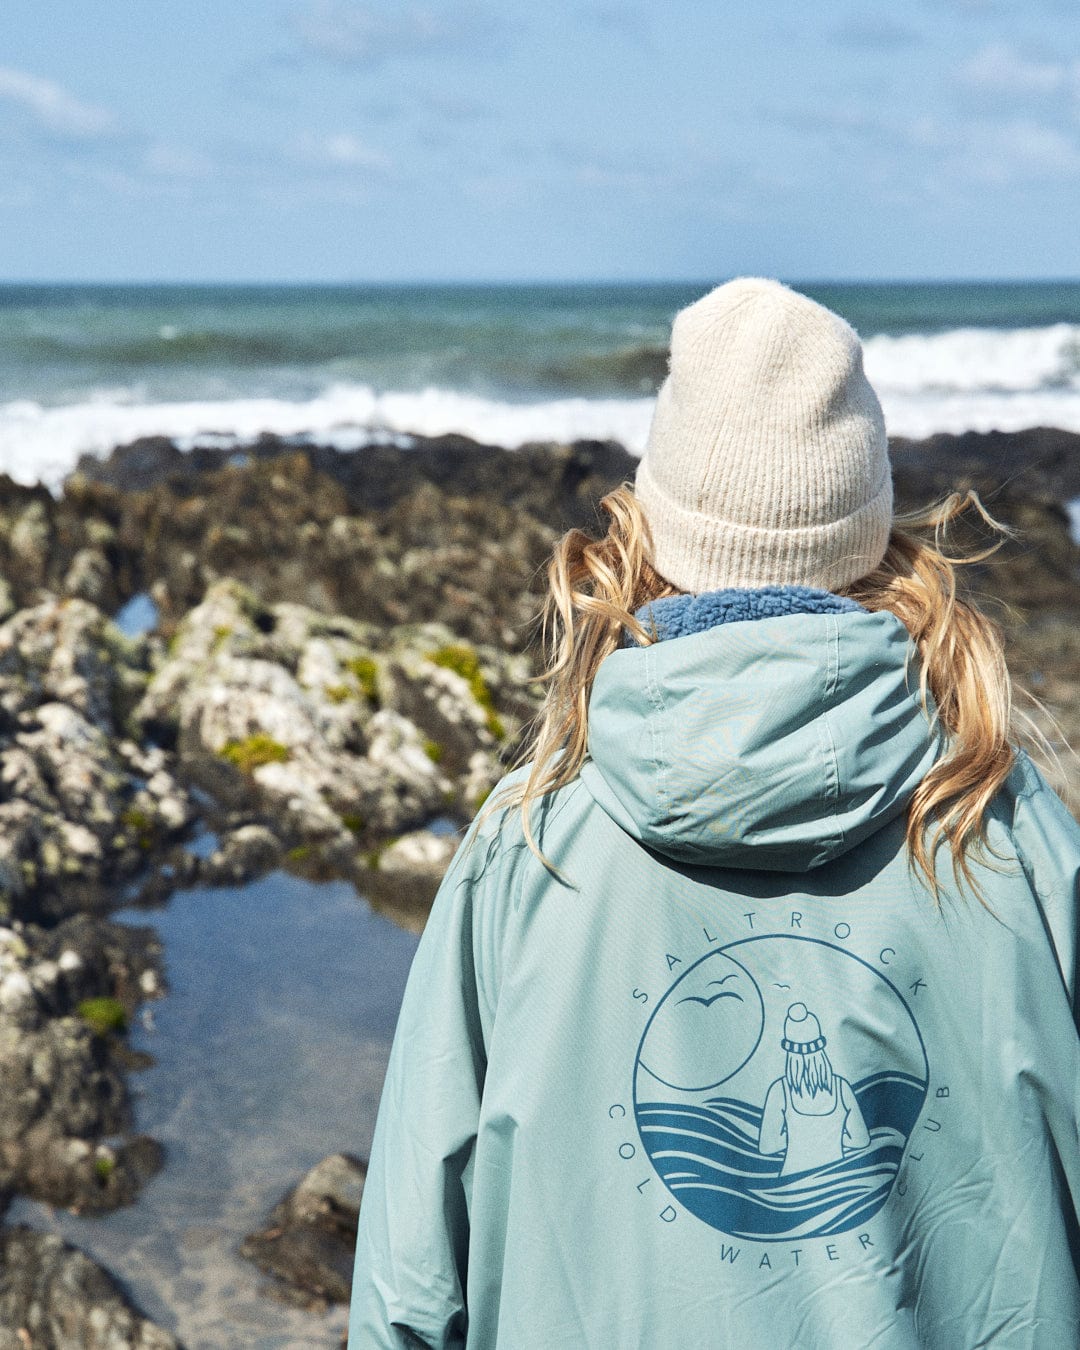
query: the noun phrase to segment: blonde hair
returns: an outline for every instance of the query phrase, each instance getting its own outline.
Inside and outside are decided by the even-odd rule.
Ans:
[[[958,890],[964,878],[987,909],[968,865],[968,851],[986,848],[985,813],[1014,764],[1019,718],[1024,720],[1043,749],[1056,759],[1053,749],[1027,716],[1016,711],[1000,626],[957,592],[957,567],[988,559],[1015,532],[988,514],[975,491],[954,492],[926,508],[895,516],[884,559],[871,573],[839,591],[871,611],[889,610],[905,625],[921,658],[919,694],[926,717],[942,724],[949,736],[949,746],[917,787],[907,809],[906,841],[911,863],[923,874],[937,906],[941,895],[934,862],[940,843],[948,841]],[[531,804],[575,779],[587,755],[587,709],[593,682],[603,660],[621,645],[625,631],[641,646],[658,639],[634,617],[634,611],[652,600],[681,592],[657,574],[648,561],[649,539],[645,513],[626,482],[603,498],[599,506],[608,518],[607,533],[599,540],[573,529],[558,542],[548,567],[549,590],[542,610],[542,637],[546,652],[546,698],[515,766],[532,762],[527,776],[495,795],[484,810],[519,806],[526,843],[548,868],[559,874],[537,845],[528,815]],[[985,524],[1002,537],[983,550],[956,558],[943,551],[947,529],[972,506]],[[928,850],[925,835],[932,821],[937,827]],[[928,690],[937,707],[928,707]]]
[[[787,1052],[785,1064],[785,1074],[789,1087],[796,1096],[801,1097],[806,1093],[812,1100],[818,1092],[831,1093],[834,1085],[835,1074],[827,1053],[823,1049],[809,1053]]]

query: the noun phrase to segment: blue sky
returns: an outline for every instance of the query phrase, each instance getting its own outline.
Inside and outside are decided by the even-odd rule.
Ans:
[[[5,0],[0,14],[0,279],[223,280],[691,279],[753,271],[801,279],[1080,276],[1080,5],[1072,0],[914,0],[902,7],[865,0],[819,6],[787,0],[759,6],[668,0],[662,5],[466,0],[190,0],[182,6],[123,0]]]

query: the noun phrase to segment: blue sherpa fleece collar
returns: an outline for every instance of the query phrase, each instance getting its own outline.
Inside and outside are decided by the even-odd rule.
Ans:
[[[723,623],[779,616],[794,613],[833,613],[863,609],[856,601],[819,588],[800,586],[773,586],[755,588],[725,588],[706,592],[665,597],[648,603],[637,611],[635,617],[649,630],[654,624],[660,641],[704,631]],[[626,645],[635,645],[632,638],[627,634]]]

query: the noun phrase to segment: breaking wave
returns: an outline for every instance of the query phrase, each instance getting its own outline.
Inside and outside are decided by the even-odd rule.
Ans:
[[[668,356],[651,325],[622,324],[584,339],[572,326],[573,340],[554,327],[533,334],[519,316],[496,344],[493,327],[477,328],[471,311],[462,311],[459,333],[444,315],[438,328],[429,317],[404,315],[398,350],[387,347],[387,334],[327,320],[326,330],[251,322],[224,329],[164,323],[134,333],[117,320],[105,332],[73,320],[14,329],[0,343],[0,364],[10,363],[5,389],[27,393],[0,403],[0,469],[22,483],[44,482],[56,491],[82,454],[106,456],[114,447],[143,436],[162,435],[187,446],[203,441],[226,445],[250,440],[265,432],[354,450],[379,439],[457,433],[511,448],[530,441],[613,439],[640,454],[647,439],[655,392],[666,373]],[[866,369],[881,398],[890,434],[918,439],[940,432],[1018,431],[1042,425],[1080,432],[1080,323],[1057,322],[1038,327],[958,327],[922,333],[872,333],[864,338]]]

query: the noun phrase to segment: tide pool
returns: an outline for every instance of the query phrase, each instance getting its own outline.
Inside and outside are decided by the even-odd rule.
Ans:
[[[165,1165],[133,1206],[102,1216],[77,1216],[20,1198],[11,1206],[6,1221],[58,1232],[106,1266],[144,1313],[177,1335],[189,1350],[277,1350],[336,1346],[347,1321],[343,1306],[319,1316],[286,1306],[260,1292],[269,1279],[237,1252],[243,1235],[262,1226],[272,1206],[313,1164],[334,1151],[367,1155],[398,1008],[417,939],[367,907],[347,882],[311,883],[278,871],[243,887],[178,891],[160,911],[125,909],[113,916],[123,922],[153,925],[163,940],[169,993],[144,1005],[129,1040],[155,1057],[154,1067],[129,1075],[137,1130],[152,1134],[165,1148]]]

